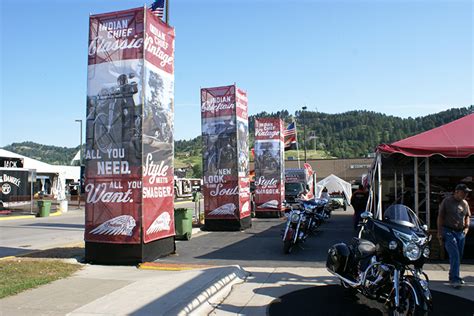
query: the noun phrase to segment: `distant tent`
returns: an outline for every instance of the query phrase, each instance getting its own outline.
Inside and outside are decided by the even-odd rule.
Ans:
[[[77,160],[78,164],[77,165],[81,164],[80,163],[80,155],[81,151],[79,149],[78,151],[71,161],[70,165],[76,165],[75,163]]]
[[[351,184],[332,174],[316,183],[316,196],[319,197],[322,190],[326,186],[328,193],[337,192],[342,192],[345,196],[348,203],[349,203],[352,195],[352,191]]]

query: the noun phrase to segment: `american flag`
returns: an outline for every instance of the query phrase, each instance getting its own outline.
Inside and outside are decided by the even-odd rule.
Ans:
[[[293,123],[290,123],[286,129],[285,129],[283,133],[285,137],[291,135],[296,135],[296,133],[295,122],[291,122]]]
[[[284,131],[283,133],[284,137],[285,150],[290,150],[296,148],[297,144],[297,138],[295,122],[291,122],[288,126]]]
[[[152,13],[152,14],[161,19],[163,18],[164,14],[164,8],[165,0],[155,0],[151,6],[150,9]]]

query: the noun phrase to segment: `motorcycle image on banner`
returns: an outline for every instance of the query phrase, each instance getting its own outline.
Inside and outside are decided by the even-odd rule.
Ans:
[[[338,277],[345,288],[361,293],[368,298],[385,302],[390,315],[427,315],[432,308],[432,299],[428,284],[428,277],[423,271],[423,264],[430,254],[429,243],[432,237],[427,234],[427,226],[422,224],[413,211],[405,205],[396,204],[391,206],[385,211],[383,220],[374,219],[371,212],[363,212],[362,217],[361,230],[358,238],[354,238],[350,244],[342,243],[335,244],[329,249],[326,264],[328,271]]]

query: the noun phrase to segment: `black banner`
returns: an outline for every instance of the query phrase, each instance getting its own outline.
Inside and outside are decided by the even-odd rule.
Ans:
[[[23,159],[21,158],[4,157],[0,157],[0,168],[23,168]]]
[[[31,189],[28,182],[28,170],[4,170],[0,170],[0,200],[5,203],[6,202],[27,201],[31,200]]]

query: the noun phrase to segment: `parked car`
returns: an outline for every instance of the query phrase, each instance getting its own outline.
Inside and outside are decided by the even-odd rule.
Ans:
[[[330,202],[333,203],[334,209],[342,208],[345,212],[347,209],[347,204],[348,204],[344,194],[342,193],[331,193],[330,196]]]

